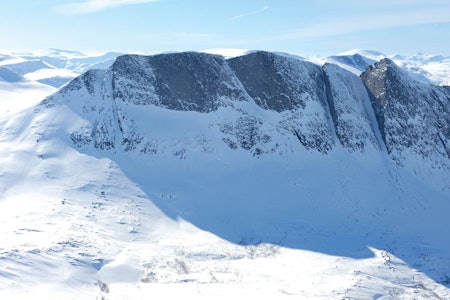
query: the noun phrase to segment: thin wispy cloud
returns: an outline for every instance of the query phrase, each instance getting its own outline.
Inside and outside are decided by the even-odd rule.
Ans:
[[[367,31],[376,30],[390,29],[410,26],[450,22],[450,16],[446,10],[432,9],[415,11],[405,12],[399,12],[387,14],[371,15],[347,16],[338,19],[330,20],[320,21],[305,27],[279,35],[274,39],[281,40],[292,40],[304,38],[335,36]]]
[[[69,15],[76,14],[86,14],[98,12],[106,9],[119,7],[127,5],[147,3],[160,1],[158,0],[83,0],[85,1],[73,2],[56,6],[55,10],[60,13]]]
[[[231,21],[242,18],[259,14],[265,11],[269,10],[269,6],[263,6],[262,8],[249,13],[246,13],[234,16],[228,19],[230,21]]]

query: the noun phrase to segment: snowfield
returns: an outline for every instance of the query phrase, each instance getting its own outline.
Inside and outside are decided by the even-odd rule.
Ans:
[[[56,88],[36,82],[18,81],[20,82],[10,82],[0,81],[0,97],[1,101],[0,110],[0,116],[4,114],[12,114],[26,108],[30,107],[39,103],[42,99],[56,91]]]
[[[450,299],[450,239],[446,231],[450,226],[450,177],[445,158],[435,158],[444,164],[437,168],[411,151],[406,153],[402,165],[389,157],[367,96],[358,77],[333,65],[327,65],[334,110],[338,115],[333,118],[318,105],[313,94],[303,95],[305,106],[302,120],[296,120],[297,112],[268,110],[249,100],[250,92],[238,103],[222,95],[217,110],[206,112],[183,110],[116,100],[119,83],[128,88],[134,82],[113,72],[114,68],[86,73],[43,100],[57,89],[33,82],[0,83],[0,299],[172,299],[176,298],[201,299]],[[304,147],[302,137],[318,136],[314,124],[327,117],[323,138],[330,146],[324,151]],[[165,101],[157,89],[128,91]],[[237,79],[220,74],[229,84],[221,92],[241,88]],[[281,59],[299,60],[282,55],[276,67],[292,66]],[[291,71],[284,69],[288,78],[294,82]],[[159,76],[153,64],[152,75]],[[289,130],[296,127],[300,129],[295,134]],[[362,101],[352,106],[347,101]]]
[[[7,299],[44,297],[48,299],[73,298],[142,299],[154,295],[161,299],[177,297],[218,299],[234,297],[262,299],[295,298],[323,299],[338,298],[373,299],[374,295],[405,299],[417,298],[446,299],[450,294],[445,282],[450,260],[448,256],[449,242],[443,229],[447,225],[448,199],[445,195],[421,195],[415,192],[429,192],[420,185],[408,192],[417,182],[411,182],[407,185],[393,186],[388,174],[379,174],[382,162],[363,163],[336,152],[333,165],[321,165],[318,157],[309,157],[308,162],[267,161],[241,167],[227,165],[223,162],[172,161],[149,164],[145,174],[133,174],[137,168],[122,158],[116,157],[124,166],[119,165],[110,158],[99,158],[80,153],[59,142],[44,141],[35,149],[30,149],[21,141],[3,142],[1,157],[2,174],[0,222],[2,232],[0,296]],[[393,203],[390,194],[400,190],[406,194],[397,203]],[[365,178],[353,178],[361,172],[360,168],[372,170]],[[353,199],[344,198],[349,191],[354,192]]]

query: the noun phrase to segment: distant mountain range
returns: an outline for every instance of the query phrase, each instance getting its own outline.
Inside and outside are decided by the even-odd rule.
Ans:
[[[111,52],[96,56],[84,54],[80,52],[56,49],[49,49],[45,51],[17,53],[0,54],[0,66],[7,69],[28,80],[37,81],[55,87],[59,87],[76,76],[90,69],[104,69],[109,67],[117,56],[121,55],[124,53]],[[450,57],[438,55],[430,55],[418,54],[410,57],[399,55],[386,55],[377,51],[367,50],[352,50],[336,55],[323,58],[301,58],[304,60],[308,60],[321,65],[327,62],[336,64],[358,75],[362,73],[368,66],[384,58],[389,58],[399,66],[409,71],[416,79],[438,85],[450,85]],[[215,49],[217,50],[206,50],[206,53],[210,53],[222,55],[228,58],[242,55],[252,51],[239,50]],[[9,81],[8,77],[4,77],[0,73],[0,80]]]
[[[89,56],[79,52],[54,49],[35,53],[18,53],[0,54],[0,65],[2,69],[15,74],[15,76],[22,76],[24,80],[36,81],[42,83],[55,87],[59,87],[66,83],[75,77],[89,69],[96,68],[106,68],[110,66],[119,53],[108,53],[98,56]],[[11,77],[5,77],[0,75],[0,80],[6,81],[10,81]]]

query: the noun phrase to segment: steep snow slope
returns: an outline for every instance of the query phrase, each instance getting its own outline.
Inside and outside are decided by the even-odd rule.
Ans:
[[[377,122],[375,118],[368,94],[363,84],[360,79],[349,72],[342,70],[339,66],[326,63],[323,67],[328,102],[337,136],[341,144],[346,148],[353,151],[364,149],[367,146],[382,150],[384,146],[379,134]]]
[[[398,164],[386,138],[389,126],[379,127],[380,111],[374,111],[378,94],[369,95],[358,77],[336,66],[326,65],[322,68],[298,60],[263,52],[258,52],[228,61],[213,55],[186,53],[150,57],[122,56],[110,69],[87,72],[35,107],[0,120],[0,219],[2,235],[0,274],[1,297],[22,299],[45,295],[49,298],[83,298],[104,297],[109,299],[157,297],[228,298],[346,298],[371,299],[375,297],[444,299],[449,297],[450,241],[442,230],[450,225],[447,216],[450,206],[448,181],[431,182],[448,173],[448,169],[434,167],[428,158],[420,161],[427,172],[428,180],[414,174],[409,166]],[[399,119],[410,104],[396,98],[388,98],[397,109],[389,114]],[[383,80],[386,76],[375,65],[371,78]],[[396,147],[398,153],[409,153],[409,143]],[[401,162],[414,162],[416,158],[408,155]],[[257,75],[267,83],[259,89]],[[181,94],[185,84],[193,89]],[[421,86],[408,79],[411,88]],[[439,161],[448,163],[441,154]],[[436,153],[426,152],[432,159]]]

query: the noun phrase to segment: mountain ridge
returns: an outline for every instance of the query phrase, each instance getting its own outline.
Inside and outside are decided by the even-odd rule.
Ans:
[[[126,105],[155,105],[171,110],[204,112],[208,113],[216,111],[221,107],[232,107],[241,101],[254,103],[264,111],[273,111],[284,117],[279,122],[279,126],[291,131],[294,137],[306,148],[327,152],[338,142],[350,151],[362,150],[367,143],[379,148],[387,148],[390,154],[392,146],[386,138],[384,115],[392,112],[384,97],[380,97],[383,91],[374,94],[371,81],[384,76],[391,78],[404,72],[389,59],[384,59],[361,75],[361,79],[334,65],[325,64],[322,68],[311,63],[267,52],[260,51],[227,60],[219,56],[193,52],[165,54],[153,56],[122,55],[105,74],[103,79],[93,74],[103,71],[90,71],[62,89],[60,93],[86,88],[88,95],[93,95],[96,80],[101,82],[111,76],[111,86],[103,88],[113,92],[105,96],[113,100],[114,105],[125,105],[123,109],[115,108],[117,114],[125,114],[120,117],[126,119]],[[420,97],[433,97],[443,114],[448,114],[445,103],[449,98],[446,87],[436,87],[418,82],[405,75],[397,81],[398,89],[391,87],[393,103],[417,92],[409,90],[418,85],[420,90],[428,90]],[[446,144],[448,127],[445,115],[437,121],[427,121],[440,138],[429,143],[442,155],[450,146]],[[116,122],[121,133],[125,135],[122,139],[122,144],[129,144],[126,149],[134,149],[144,138],[127,129],[123,121],[119,118]],[[415,104],[415,112],[403,121],[408,122],[415,118],[427,118],[428,114]],[[405,132],[399,131],[391,135],[401,139]],[[363,129],[360,137],[350,136]],[[108,127],[102,127],[98,132],[106,132]],[[359,115],[361,119],[345,120]],[[416,152],[421,153],[421,146],[417,146]],[[404,91],[410,94],[402,95],[398,90]],[[400,105],[407,106],[408,102],[403,101]],[[311,110],[305,109],[307,105],[312,105]],[[377,73],[370,78],[369,72]],[[188,93],[184,93],[189,85]],[[108,148],[112,148],[111,140]],[[167,69],[170,64],[172,69]],[[381,134],[382,141],[378,138]]]

